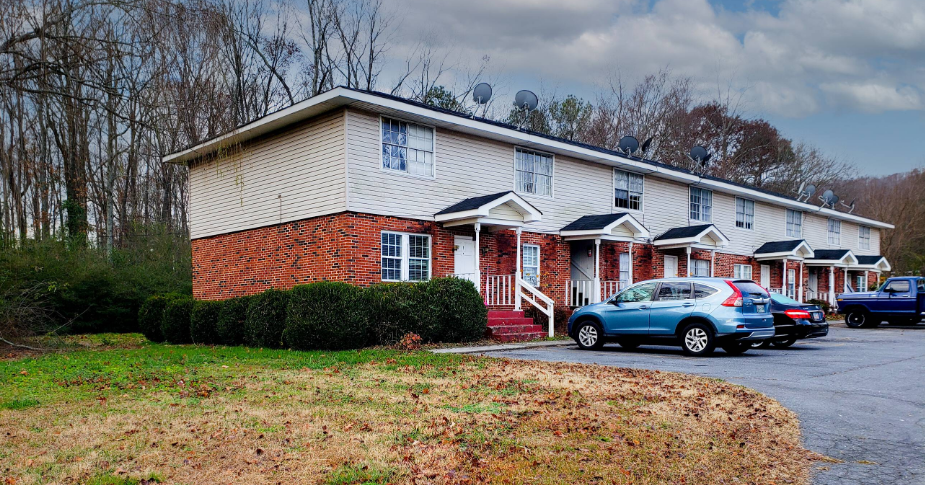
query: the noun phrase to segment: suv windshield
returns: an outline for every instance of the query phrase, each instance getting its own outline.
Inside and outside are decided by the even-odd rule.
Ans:
[[[752,281],[748,280],[738,280],[731,283],[742,293],[743,297],[767,297],[768,293],[765,289]]]
[[[644,283],[629,288],[617,295],[616,300],[619,303],[650,301],[655,293],[656,283]]]

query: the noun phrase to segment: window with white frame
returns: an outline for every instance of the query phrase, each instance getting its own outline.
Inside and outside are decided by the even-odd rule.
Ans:
[[[786,235],[789,237],[802,238],[802,226],[803,212],[794,210],[787,209],[786,214]]]
[[[754,215],[755,205],[754,201],[737,197],[735,200],[736,204],[736,227],[750,230],[754,229]]]
[[[690,219],[705,222],[712,222],[712,191],[700,188],[690,187]]]
[[[828,245],[840,245],[841,221],[836,219],[828,218]]]
[[[553,155],[517,148],[515,152],[515,175],[516,191],[520,193],[548,196],[552,196],[553,170]]]
[[[864,226],[859,226],[859,249],[869,250],[870,248],[871,231],[870,227]]]
[[[619,253],[619,277],[620,281],[628,282],[630,279],[630,260],[629,253]]]
[[[613,173],[614,193],[614,206],[618,208],[624,208],[634,210],[641,210],[644,182],[643,175],[633,173],[621,170],[614,169]]]
[[[788,269],[787,278],[787,291],[786,296],[796,299],[796,269]]]
[[[523,279],[527,282],[537,288],[539,284],[540,252],[540,249],[538,245],[528,244],[524,244],[522,248],[522,263]]]
[[[856,276],[857,286],[856,291],[861,292],[868,291],[867,278],[867,273],[861,273]]]
[[[431,273],[431,241],[429,235],[410,234],[390,232],[381,232],[381,280],[386,281],[425,281],[430,279]]]
[[[752,266],[743,264],[735,264],[734,267],[734,273],[733,278],[738,279],[743,279],[752,280]]]
[[[699,277],[710,277],[710,261],[704,260],[692,260],[692,276]]]
[[[382,131],[382,165],[384,169],[399,171],[414,175],[432,177],[434,176],[434,132],[433,128],[383,117],[381,121]]]

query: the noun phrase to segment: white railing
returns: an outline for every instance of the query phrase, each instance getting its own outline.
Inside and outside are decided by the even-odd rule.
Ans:
[[[484,297],[485,304],[488,306],[514,306],[515,302],[514,297],[514,279],[515,275],[490,275],[486,277]]]
[[[620,280],[615,281],[601,281],[601,302],[609,298],[620,291],[624,290],[628,285],[628,281]]]
[[[587,305],[593,302],[594,286],[592,280],[567,280],[566,305],[572,307],[578,307]]]
[[[529,283],[518,276],[516,281],[520,290],[516,296],[517,300],[524,299],[548,317],[549,321],[548,336],[554,337],[554,303],[552,299],[542,293]],[[537,300],[542,302],[546,305],[541,305]]]
[[[812,300],[826,299],[819,297],[823,295],[823,293],[806,288],[804,290],[804,302]]]

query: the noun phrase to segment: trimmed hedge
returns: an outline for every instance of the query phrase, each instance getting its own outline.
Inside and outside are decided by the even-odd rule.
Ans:
[[[196,301],[190,297],[176,297],[174,298],[169,298],[164,309],[161,325],[161,331],[165,341],[174,344],[181,344],[192,343],[190,331],[192,311]]]
[[[217,323],[219,315],[224,304],[218,301],[196,301],[191,314],[190,329],[190,333],[193,343],[202,344],[214,344],[219,343],[217,332]]]
[[[244,329],[244,342],[250,347],[283,348],[282,334],[285,327],[289,292],[275,289],[270,289],[260,294],[252,296],[246,314]]]
[[[422,312],[424,320],[421,336],[427,342],[464,342],[477,340],[484,336],[487,326],[487,308],[472,281],[458,278],[437,278],[424,283],[419,283],[422,301],[415,310]]]
[[[365,291],[365,306],[370,324],[370,331],[375,342],[384,345],[391,345],[400,341],[403,336],[409,333],[419,334],[423,340],[428,340],[424,328],[425,322],[422,313],[426,311],[422,294],[422,284],[408,283],[383,283],[370,286]]]
[[[291,292],[286,319],[286,327],[282,338],[290,348],[301,350],[323,349],[336,350],[362,348],[370,343],[369,317],[363,289],[346,283],[336,282],[320,282],[295,287]]]
[[[149,340],[153,342],[163,342],[164,338],[161,329],[161,323],[163,319],[163,315],[167,302],[167,297],[163,296],[155,295],[146,299],[139,309],[138,321],[141,333]]]
[[[217,339],[217,343],[234,346],[245,344],[245,330],[247,311],[252,297],[246,296],[233,298],[223,301],[218,316],[216,324]]]

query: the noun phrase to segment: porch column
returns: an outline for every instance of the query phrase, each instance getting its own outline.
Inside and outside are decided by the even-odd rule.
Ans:
[[[782,262],[783,263],[782,280],[782,285],[781,292],[784,296],[788,296],[787,293],[788,288],[787,283],[787,260],[785,257]]]
[[[628,272],[629,278],[628,285],[633,285],[633,270],[634,264],[633,247],[634,243],[630,241],[628,246],[629,250],[629,265]]]
[[[799,270],[799,281],[798,294],[799,298],[798,299],[801,303],[805,303],[804,300],[804,293],[803,284],[804,280],[803,269],[803,261],[800,261]]]
[[[829,283],[828,287],[829,291],[829,303],[834,306],[835,302],[835,285],[834,270],[834,266],[829,266]]]
[[[522,261],[521,248],[521,237],[522,229],[519,227],[515,229],[516,235],[516,261],[515,284],[515,292],[514,296],[515,302],[515,310],[521,310],[521,287],[520,283],[522,276],[521,265]]]
[[[690,277],[692,273],[690,264],[691,262],[691,251],[692,251],[690,246],[686,246],[686,276],[684,277]]]
[[[710,277],[715,277],[715,250],[711,250],[711,260],[710,273]]]
[[[595,241],[595,257],[594,276],[592,281],[593,291],[592,303],[599,303],[601,300],[601,289],[600,266],[600,247],[601,241],[598,237]]]
[[[476,222],[474,225],[475,241],[475,252],[474,256],[475,272],[475,276],[476,286],[479,292],[481,292],[481,282],[480,259],[480,252],[479,248],[480,242],[480,223]]]

